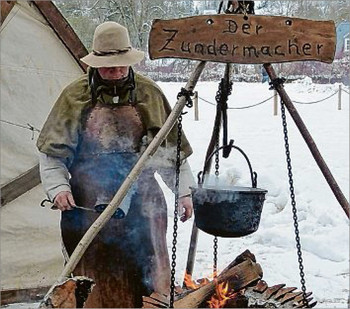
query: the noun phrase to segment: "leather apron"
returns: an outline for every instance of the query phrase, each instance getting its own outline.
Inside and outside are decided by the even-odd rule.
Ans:
[[[111,218],[92,242],[74,271],[74,275],[84,275],[93,279],[96,284],[85,305],[86,308],[135,308],[142,307],[142,296],[150,295],[154,291],[169,295],[170,277],[169,259],[166,242],[167,214],[166,205],[163,194],[154,177],[154,171],[144,170],[139,177],[136,183],[137,190],[132,197],[129,211],[125,218],[121,219]],[[111,200],[138,158],[138,153],[142,138],[146,134],[136,106],[130,105],[103,104],[99,102],[84,114],[82,132],[76,155],[70,170],[71,176],[70,182],[74,198],[77,205],[94,208],[101,196],[107,197]],[[69,255],[71,255],[79,241],[87,230],[99,215],[92,212],[76,209],[62,213],[61,226],[63,242]]]

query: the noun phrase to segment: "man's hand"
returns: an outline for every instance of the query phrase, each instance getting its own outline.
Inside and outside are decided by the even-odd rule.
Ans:
[[[54,206],[55,206],[62,211],[69,210],[71,210],[73,205],[74,206],[76,205],[73,197],[71,192],[67,191],[61,191],[55,196],[54,201]]]
[[[190,196],[184,196],[186,197],[181,197],[179,198],[179,202],[180,220],[183,222],[187,221],[188,219],[192,217],[193,210],[193,206],[192,199]]]

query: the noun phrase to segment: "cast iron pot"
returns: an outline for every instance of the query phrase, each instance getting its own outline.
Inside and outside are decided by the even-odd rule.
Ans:
[[[195,216],[195,222],[198,228],[205,232],[215,236],[226,237],[240,237],[248,235],[254,232],[258,229],[260,221],[263,204],[267,190],[256,188],[257,184],[257,175],[252,169],[251,165],[247,156],[239,147],[235,146],[231,144],[229,145],[220,147],[209,156],[205,164],[207,164],[215,153],[224,148],[224,152],[229,152],[233,148],[237,149],[245,158],[249,166],[251,177],[252,187],[243,187],[233,186],[229,187],[209,186],[203,185],[204,181],[204,172],[198,174],[198,187],[191,187]]]

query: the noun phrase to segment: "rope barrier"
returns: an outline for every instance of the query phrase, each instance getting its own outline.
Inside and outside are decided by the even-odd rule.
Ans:
[[[341,90],[345,92],[348,94],[350,94],[347,90],[343,89]]]
[[[274,95],[272,96],[271,97],[266,99],[263,101],[252,105],[240,107],[230,107],[227,109],[245,109],[257,106],[262,104],[268,101],[274,97]]]
[[[316,101],[310,102],[306,102],[294,101],[292,100],[293,103],[302,104],[314,104],[322,102],[332,97],[340,91],[338,89],[336,92],[329,96],[323,99]]]
[[[228,109],[244,109],[254,107],[264,103],[268,101],[274,97],[275,96],[272,96],[258,103],[252,105],[240,107],[228,107]],[[216,106],[216,104],[209,101],[205,99],[198,96],[198,98],[207,103],[211,105]]]
[[[293,103],[300,104],[314,104],[322,102],[332,97],[338,93],[340,91],[338,90],[332,94],[327,97],[326,98],[315,101],[307,102],[296,101],[292,100]],[[228,109],[245,109],[257,106],[262,104],[268,101],[274,97],[274,95],[258,103],[252,105],[240,107],[228,107]],[[216,104],[207,100],[203,98],[198,96],[198,98],[207,103],[211,105],[216,106]],[[349,92],[343,89],[341,90],[349,94]]]

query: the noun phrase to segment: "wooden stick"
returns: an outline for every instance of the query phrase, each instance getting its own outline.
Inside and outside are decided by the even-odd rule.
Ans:
[[[39,166],[38,164],[33,167],[22,174],[1,186],[1,207],[2,207],[9,203],[36,186],[41,183],[40,182]]]
[[[84,235],[72,254],[69,260],[65,266],[56,283],[59,283],[72,273],[86,250],[95,237],[113,215],[130,188],[142,171],[146,164],[156,152],[158,148],[167,136],[176,122],[186,103],[186,99],[182,96],[178,100],[172,111],[169,115],[166,121],[160,130],[138,160],[135,165],[126,178],[110,203],[107,207],[95,221]],[[206,63],[205,61],[201,61],[192,73],[185,87],[188,90],[193,90],[204,68]],[[47,293],[44,299],[45,299],[55,286],[55,283]]]
[[[194,101],[194,119],[195,121],[199,121],[199,113],[198,98],[198,91],[195,91],[194,94],[193,103]]]
[[[303,121],[282,85],[277,85],[276,89],[288,110],[299,130],[311,152],[314,158],[325,178],[334,194],[347,216],[349,219],[350,211],[349,203],[346,199],[328,167],[316,145],[316,144]],[[278,78],[271,64],[266,63],[264,66],[271,80]]]
[[[278,115],[278,101],[277,96],[277,92],[274,88],[274,111],[273,115],[275,116]]]

